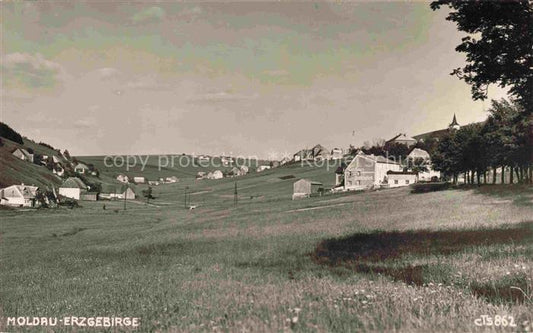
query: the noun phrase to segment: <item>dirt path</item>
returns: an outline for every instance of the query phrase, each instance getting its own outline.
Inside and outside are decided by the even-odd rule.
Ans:
[[[318,206],[314,207],[302,208],[286,211],[286,213],[290,213],[297,212],[313,210],[322,209],[339,206],[342,206],[354,203],[352,202],[345,202],[347,203],[343,203],[328,205]]]

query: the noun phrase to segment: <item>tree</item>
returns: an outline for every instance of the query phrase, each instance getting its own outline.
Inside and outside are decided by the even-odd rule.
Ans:
[[[457,52],[466,53],[467,63],[464,67],[454,69],[451,74],[457,76],[471,86],[473,100],[486,99],[489,84],[496,83],[501,87],[510,87],[509,92],[522,106],[528,114],[531,114],[533,102],[533,31],[533,7],[532,2],[525,0],[503,1],[488,1],[438,0],[429,4],[433,11],[447,5],[451,10],[446,19],[456,23],[459,31],[468,33],[456,48]]]
[[[456,184],[458,175],[462,171],[460,151],[459,150],[459,144],[455,136],[456,132],[450,132],[446,135],[445,135],[439,143],[437,149],[431,156],[434,169],[442,173],[444,179],[448,179],[451,177],[454,184]]]
[[[533,151],[532,147],[529,143],[531,134],[530,129],[533,123],[529,119],[522,117],[523,111],[521,106],[515,103],[503,99],[499,101],[493,101],[489,112],[489,116],[483,128],[483,135],[490,149],[490,164],[493,168],[502,167],[502,184],[504,181],[504,168],[509,167],[511,171],[510,176],[510,181],[514,182],[514,171],[519,181],[531,181],[531,164]],[[493,183],[495,180],[495,172],[493,175]]]
[[[6,124],[2,122],[0,122],[0,137],[3,137],[12,141],[16,143],[23,144],[24,144],[23,139],[21,135]]]
[[[399,162],[403,159],[405,160],[410,151],[410,149],[406,144],[395,142],[391,142],[393,143],[387,143],[384,148],[387,153],[388,157],[394,157],[395,161]]]
[[[154,197],[152,195],[152,187],[148,187],[148,188],[142,191],[143,196],[146,198],[147,202],[148,203],[150,199],[154,199]]]

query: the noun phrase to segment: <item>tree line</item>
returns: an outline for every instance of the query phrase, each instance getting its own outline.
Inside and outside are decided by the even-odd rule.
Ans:
[[[440,171],[445,178],[456,183],[459,175],[464,175],[465,182],[472,184],[491,183],[497,183],[497,170],[501,170],[500,175],[500,183],[505,183],[507,178],[509,183],[532,183],[532,162],[533,152],[530,144],[532,123],[530,117],[524,117],[525,112],[520,104],[503,99],[499,101],[493,100],[489,112],[489,117],[485,122],[467,125],[457,130],[452,130],[442,137],[438,144],[436,149],[431,155],[434,169]]]

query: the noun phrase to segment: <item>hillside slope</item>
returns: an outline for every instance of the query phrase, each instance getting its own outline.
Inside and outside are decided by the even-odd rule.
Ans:
[[[55,175],[44,166],[37,165],[27,161],[24,161],[12,155],[12,151],[17,148],[31,148],[37,153],[51,155],[57,152],[33,142],[28,139],[24,138],[24,146],[4,138],[2,138],[3,144],[0,148],[0,187],[4,187],[22,183],[30,185],[34,185],[45,188],[52,185],[56,186],[61,183],[61,179]]]

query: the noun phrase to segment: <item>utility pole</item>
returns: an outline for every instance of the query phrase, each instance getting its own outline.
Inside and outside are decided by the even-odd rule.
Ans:
[[[237,182],[235,182],[234,189],[234,205],[236,206],[238,202],[238,195],[237,186]]]
[[[184,208],[187,209],[187,199],[188,191],[189,187],[187,185],[184,190]]]
[[[128,189],[130,188],[126,185],[124,193],[124,205],[123,209],[125,212],[126,208],[126,201],[127,193],[127,189]]]

